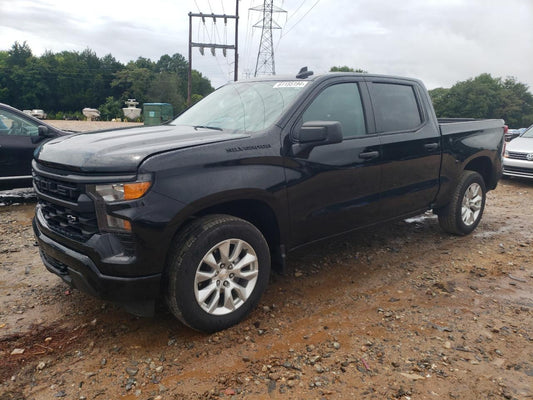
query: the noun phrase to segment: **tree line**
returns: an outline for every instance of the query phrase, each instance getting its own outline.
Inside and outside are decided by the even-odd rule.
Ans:
[[[44,109],[50,117],[61,118],[72,116],[82,117],[81,110],[86,107],[99,109],[102,119],[121,118],[125,99],[134,98],[140,103],[151,102],[164,102],[172,104],[175,115],[186,108],[188,62],[181,54],[163,55],[157,62],[141,57],[124,65],[109,54],[99,58],[90,48],[81,52],[65,51],[58,53],[47,51],[41,57],[34,56],[27,43],[15,42],[9,51],[0,51],[0,101],[20,109]],[[533,124],[533,96],[526,85],[511,77],[503,79],[485,73],[473,78],[458,82],[450,88],[438,88],[429,91],[437,117],[456,118],[503,118],[510,127],[526,127]],[[209,80],[198,71],[192,70],[192,101],[197,101],[214,90]],[[361,69],[354,69],[347,66],[332,67],[330,71],[367,72]]]
[[[441,88],[434,89],[429,92],[432,99],[435,110],[438,117],[461,118],[489,118],[504,119],[508,126],[514,128],[527,127],[533,124],[533,96],[529,91],[528,86],[517,81],[512,77],[504,78],[492,77],[488,72],[473,78],[458,82],[449,89]]]
[[[476,77],[458,82],[450,88],[437,88],[429,91],[437,117],[442,118],[469,118],[492,119],[504,119],[507,125],[514,128],[527,127],[533,124],[533,96],[529,90],[528,86],[511,77],[503,79],[498,77],[494,78],[489,73],[484,73]],[[368,72],[361,69],[354,69],[347,66],[332,66],[329,72]]]
[[[163,55],[157,62],[141,57],[124,65],[109,54],[100,58],[90,48],[81,52],[65,51],[58,53],[47,51],[40,57],[34,56],[28,44],[15,42],[9,51],[0,51],[0,102],[8,104],[19,109],[44,109],[51,118],[82,117],[81,110],[86,107],[99,109],[102,119],[121,118],[125,99],[134,98],[141,103],[150,102],[163,102],[172,104],[175,115],[186,108],[188,62],[181,54]],[[214,90],[209,80],[198,71],[192,70],[192,101],[197,101]]]

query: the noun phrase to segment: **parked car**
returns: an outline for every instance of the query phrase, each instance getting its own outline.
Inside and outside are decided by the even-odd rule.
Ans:
[[[123,304],[130,311],[140,315],[152,314],[156,298],[163,297],[172,313],[191,328],[208,332],[224,329],[239,322],[254,309],[267,285],[271,268],[284,270],[286,252],[318,240],[385,221],[418,215],[432,208],[444,230],[457,235],[470,234],[481,221],[487,192],[495,188],[501,175],[504,124],[502,120],[437,121],[427,90],[419,80],[367,74],[339,73],[314,77],[304,70],[296,76],[266,78],[229,84],[215,91],[168,124],[55,138],[39,148],[33,161],[34,185],[38,198],[34,223],[34,230],[46,268],[72,286],[96,296]]]
[[[506,142],[509,142],[517,137],[522,133],[520,130],[516,129],[508,129],[504,136]]]
[[[44,111],[45,110],[39,109],[32,109],[31,111],[31,115],[36,118],[41,119],[46,119],[47,115]]]
[[[510,176],[528,178],[533,178],[533,125],[518,137],[506,144],[503,161],[503,174],[506,176]]]
[[[35,149],[40,144],[46,139],[64,135],[70,133],[58,129],[44,122],[8,105],[0,103],[0,190],[4,190],[32,186],[31,165],[32,156]]]

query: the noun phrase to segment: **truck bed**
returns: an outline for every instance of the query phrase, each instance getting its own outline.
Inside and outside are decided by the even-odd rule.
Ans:
[[[460,119],[443,118],[438,120],[439,126],[442,135],[448,135],[462,133],[481,131],[485,130],[486,131],[494,129],[500,130],[504,122],[500,119],[468,119],[466,118]]]

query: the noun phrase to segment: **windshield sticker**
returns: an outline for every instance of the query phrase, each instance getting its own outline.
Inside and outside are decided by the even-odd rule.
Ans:
[[[278,82],[274,84],[273,88],[302,88],[306,86],[308,82],[306,81],[287,81],[283,82]]]

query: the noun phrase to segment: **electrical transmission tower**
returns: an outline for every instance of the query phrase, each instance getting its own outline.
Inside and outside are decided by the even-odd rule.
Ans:
[[[264,0],[263,5],[250,8],[253,11],[261,11],[263,14],[262,20],[253,25],[254,28],[261,28],[262,30],[259,48],[257,58],[254,76],[261,75],[275,75],[275,69],[274,50],[272,32],[273,29],[281,29],[281,27],[273,18],[273,14],[276,13],[286,12],[286,11],[274,5],[272,0]]]

